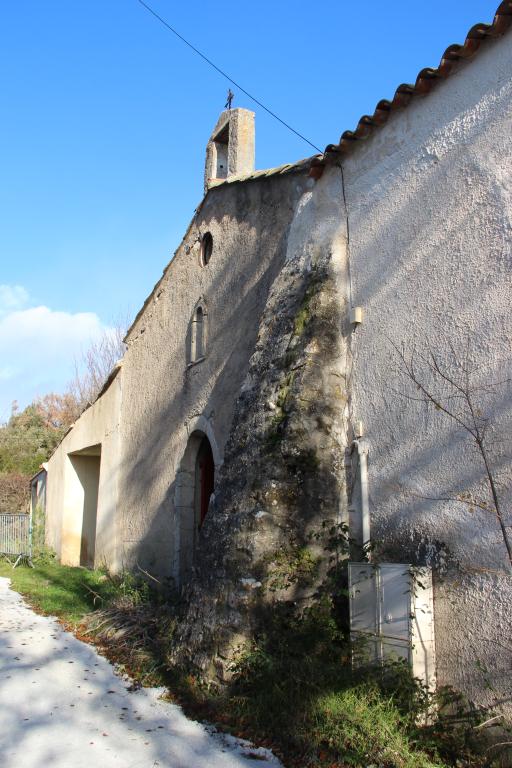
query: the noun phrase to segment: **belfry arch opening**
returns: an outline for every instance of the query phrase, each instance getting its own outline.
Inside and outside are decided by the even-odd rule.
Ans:
[[[215,149],[215,178],[219,179],[223,179],[228,176],[229,128],[229,123],[228,121],[221,131],[213,138],[213,145]]]
[[[177,522],[177,571],[176,575],[178,583],[183,584],[190,575],[194,562],[195,554],[203,525],[208,512],[210,499],[214,489],[215,475],[215,465],[212,447],[208,438],[203,432],[197,431],[190,436],[176,479],[176,494],[175,498]]]

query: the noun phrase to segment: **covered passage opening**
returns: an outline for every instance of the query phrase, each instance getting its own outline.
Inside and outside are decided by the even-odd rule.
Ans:
[[[66,559],[85,567],[94,567],[95,561],[96,530],[101,458],[101,445],[96,445],[68,454],[70,465],[69,481],[67,485],[66,500],[66,527],[63,531],[63,538],[68,554]]]

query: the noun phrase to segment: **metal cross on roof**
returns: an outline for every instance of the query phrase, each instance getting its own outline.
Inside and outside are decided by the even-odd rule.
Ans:
[[[232,89],[228,89],[227,100],[225,106],[226,109],[230,110],[234,96],[234,93],[230,90]]]

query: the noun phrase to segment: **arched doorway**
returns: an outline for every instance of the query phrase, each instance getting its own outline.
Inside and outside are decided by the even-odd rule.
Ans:
[[[189,576],[194,562],[194,557],[201,529],[207,514],[210,498],[214,490],[215,466],[212,447],[208,438],[203,432],[195,431],[190,436],[176,478],[175,506],[176,510],[176,554],[175,577],[179,584],[183,584]]]
[[[194,502],[195,510],[195,518],[198,531],[202,526],[206,516],[211,495],[214,489],[214,462],[212,449],[208,439],[205,435],[201,441],[197,454],[195,472],[195,497]]]

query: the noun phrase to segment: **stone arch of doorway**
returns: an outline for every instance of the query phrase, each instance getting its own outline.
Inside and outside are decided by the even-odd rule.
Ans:
[[[175,540],[174,575],[176,583],[180,585],[186,581],[191,572],[201,527],[207,512],[210,496],[213,491],[215,474],[221,462],[217,445],[211,426],[202,416],[187,431],[187,444],[176,476],[175,491]]]

